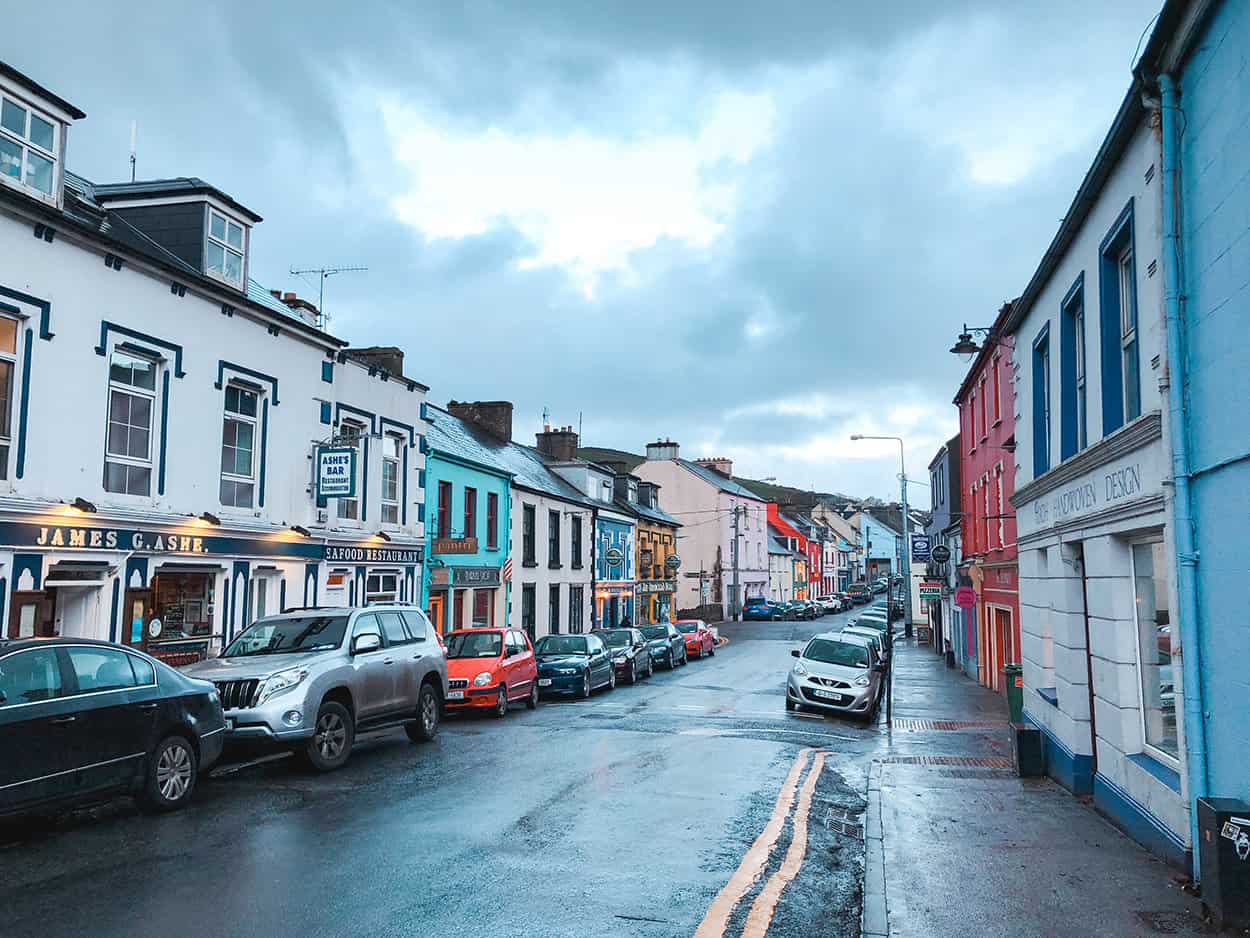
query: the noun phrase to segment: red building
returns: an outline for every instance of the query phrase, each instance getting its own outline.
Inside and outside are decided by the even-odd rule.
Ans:
[[[811,592],[811,545],[800,524],[794,519],[788,518],[780,512],[778,504],[774,502],[769,502],[767,508],[768,523],[777,531],[778,536],[788,541],[787,546],[801,554],[807,561],[803,570],[798,570],[796,565],[796,573],[794,585],[794,599],[814,598],[815,593]]]
[[[1014,491],[1015,447],[1014,405],[1011,337],[1000,334],[1012,304],[1003,305],[954,400],[960,415],[960,441],[961,583],[972,586],[977,594],[976,607],[965,611],[966,648],[976,648],[979,682],[999,692],[1004,691],[1003,666],[1019,663],[1021,655],[1016,520],[1010,499]]]

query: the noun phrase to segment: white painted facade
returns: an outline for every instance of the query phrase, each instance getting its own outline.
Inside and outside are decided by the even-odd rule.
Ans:
[[[769,549],[769,598],[775,601],[791,601],[794,597],[794,571],[793,554],[788,550],[782,550],[778,551]]]
[[[343,343],[309,326],[278,303],[267,304],[201,276],[183,276],[47,207],[0,195],[0,331],[14,331],[9,419],[12,430],[0,483],[0,593],[5,603],[0,625],[8,635],[61,634],[147,643],[176,637],[178,617],[186,617],[198,647],[218,648],[253,619],[286,606],[363,602],[369,589],[401,599],[417,596],[423,523],[423,386],[379,372],[342,355]],[[355,520],[340,520],[334,498],[319,509],[312,486],[314,446],[350,419],[362,427]],[[222,504],[224,400],[241,389],[255,401],[250,471],[234,477],[253,487],[249,509]],[[125,463],[150,476],[146,495],[106,492],[106,441],[112,421],[116,449],[120,422],[133,437]],[[139,360],[152,386],[125,398],[129,424],[122,416],[110,364],[126,360]],[[393,455],[396,484],[393,521],[381,521],[383,451]],[[165,584],[194,581],[190,595],[164,593],[167,615],[151,587],[163,575]],[[37,225],[53,234],[33,238]]]
[[[1008,329],[1015,342],[1016,482],[1023,679],[1025,714],[1047,734],[1051,763],[1064,765],[1062,780],[1083,792],[1091,789],[1096,804],[1133,835],[1177,858],[1188,848],[1189,834],[1185,795],[1182,667],[1165,627],[1175,632],[1175,580],[1171,568],[1170,492],[1167,486],[1167,430],[1160,387],[1166,375],[1161,265],[1161,198],[1158,171],[1159,143],[1143,114],[1052,272],[1039,282],[1030,304],[1014,313]],[[1100,316],[1104,278],[1113,272],[1103,260],[1131,204],[1132,276],[1136,301],[1141,414],[1103,433],[1103,341],[1115,342],[1112,354],[1122,355],[1122,326],[1105,335]],[[1063,441],[1065,420],[1073,426],[1074,369],[1064,361],[1064,334],[1079,294],[1085,311],[1086,442],[1071,454]],[[1035,466],[1035,437],[1041,400],[1050,416],[1046,442],[1049,465]]]
[[[533,590],[534,618],[532,636],[538,638],[552,632],[550,610],[552,589],[559,589],[559,632],[586,632],[591,629],[592,583],[593,562],[591,554],[595,528],[592,508],[514,485],[511,489],[512,539],[512,578],[510,623],[517,627],[529,627],[524,617],[527,590]],[[547,563],[551,512],[559,512],[561,565],[554,569]],[[522,553],[526,507],[532,508],[535,527],[535,557],[532,564],[526,564]],[[575,523],[580,523],[580,552],[574,553],[573,534]]]

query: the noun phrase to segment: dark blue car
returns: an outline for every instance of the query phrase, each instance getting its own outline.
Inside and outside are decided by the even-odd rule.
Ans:
[[[786,604],[774,601],[761,597],[752,597],[747,599],[743,607],[743,619],[749,621],[772,621],[786,618]]]
[[[540,639],[534,647],[538,673],[539,694],[572,694],[585,699],[600,687],[615,688],[616,673],[612,658],[602,640],[594,635],[549,635]]]

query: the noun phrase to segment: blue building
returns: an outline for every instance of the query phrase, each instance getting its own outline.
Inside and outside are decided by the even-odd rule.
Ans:
[[[1250,147],[1250,0],[1166,3],[1138,68],[1139,79],[1160,99],[1165,248],[1163,270],[1170,359],[1169,404],[1171,479],[1175,493],[1178,614],[1176,628],[1184,652],[1185,715],[1189,809],[1202,797],[1250,799],[1250,777],[1244,755],[1250,747],[1250,687],[1245,666],[1250,657],[1250,630],[1245,627],[1245,584],[1250,575],[1246,520],[1250,515],[1250,430],[1243,405],[1250,397],[1250,208],[1250,177],[1245,168]]]
[[[890,575],[898,569],[898,553],[901,543],[901,532],[883,521],[867,509],[857,515],[859,530],[860,555],[863,562],[862,570],[864,579],[870,582],[878,577]]]
[[[503,570],[510,554],[511,504],[509,492],[512,473],[501,467],[496,454],[498,447],[481,429],[442,409],[427,404],[426,416],[430,421],[425,485],[428,509],[426,517],[428,572],[423,582],[422,601],[436,627],[445,632],[458,628],[508,625],[508,587]]]
[[[954,604],[954,592],[960,585],[970,585],[960,573],[961,517],[960,434],[956,435],[943,445],[929,464],[931,497],[930,520],[925,530],[933,547],[941,545],[951,552],[945,564],[932,559],[926,566],[926,577],[943,583],[943,597],[931,603],[928,613],[939,641],[936,648],[953,656],[953,663],[975,680],[978,676],[975,618],[973,609],[962,609]]]

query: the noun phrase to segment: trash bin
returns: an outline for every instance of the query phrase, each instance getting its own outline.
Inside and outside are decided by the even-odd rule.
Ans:
[[[1009,722],[1018,723],[1022,721],[1023,693],[1022,667],[1018,664],[1008,664],[1003,669],[1007,699],[1009,708]]]

